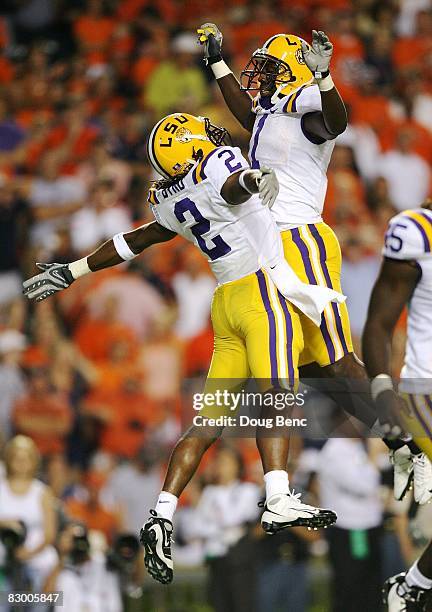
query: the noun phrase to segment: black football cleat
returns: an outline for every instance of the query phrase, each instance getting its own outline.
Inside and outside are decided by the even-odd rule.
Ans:
[[[142,528],[140,532],[140,540],[145,550],[144,563],[151,577],[163,584],[168,584],[172,582],[173,578],[173,564],[171,552],[172,535],[173,527],[172,522],[157,515],[154,510],[150,510],[151,516]]]

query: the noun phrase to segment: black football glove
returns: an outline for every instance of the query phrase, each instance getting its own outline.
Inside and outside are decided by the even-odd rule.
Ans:
[[[222,59],[221,52],[223,38],[222,34],[216,25],[212,23],[204,23],[197,29],[199,45],[200,44],[204,46],[204,61],[206,65],[214,64]]]
[[[43,271],[43,272],[30,278],[23,283],[23,293],[30,299],[34,299],[38,302],[43,300],[57,292],[67,288],[71,285],[74,280],[67,264],[50,263],[36,263],[37,267]]]

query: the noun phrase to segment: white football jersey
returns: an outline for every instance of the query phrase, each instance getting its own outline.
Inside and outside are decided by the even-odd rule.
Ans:
[[[215,149],[200,162],[196,163],[189,173],[171,187],[150,191],[149,199],[154,216],[161,225],[185,238],[196,245],[206,257],[219,284],[233,281],[255,272],[261,267],[273,264],[283,257],[280,236],[275,222],[268,208],[263,206],[258,196],[254,195],[245,203],[238,205],[230,205],[222,197],[220,192],[228,177],[232,174],[249,167],[239,148],[226,146]]]
[[[414,393],[432,393],[432,212],[425,209],[416,209],[402,212],[391,219],[386,233],[383,251],[384,256],[393,259],[415,261],[421,272],[421,277],[414,291],[408,306],[408,318],[407,343],[404,364],[401,375],[402,379],[400,387],[402,391]]]
[[[317,145],[305,136],[302,125],[302,118],[307,113],[321,110],[321,98],[318,86],[314,84],[307,84],[295,90],[289,96],[280,96],[273,105],[269,98],[255,98],[252,109],[256,114],[249,150],[251,167],[269,166],[275,169],[280,186],[278,198],[271,209],[280,230],[289,229],[302,225],[320,222],[327,188],[327,169],[335,143],[334,139]]]

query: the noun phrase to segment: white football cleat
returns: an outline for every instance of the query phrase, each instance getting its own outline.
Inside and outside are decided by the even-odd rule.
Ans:
[[[415,586],[409,587],[405,581],[406,573],[402,573],[388,578],[384,584],[383,591],[383,603],[387,605],[388,612],[426,612],[431,608],[426,608],[426,601],[429,592]]]
[[[413,460],[414,484],[414,498],[417,503],[421,505],[428,503],[432,500],[432,464],[428,457],[423,452],[417,455],[413,455],[412,462]]]
[[[159,516],[154,510],[150,510],[151,516],[147,522],[142,528],[140,534],[140,540],[145,550],[145,565],[150,575],[156,580],[163,584],[169,584],[173,578],[173,564],[171,552],[172,535],[173,527],[172,522]]]
[[[267,533],[272,534],[287,528],[297,526],[302,526],[316,529],[326,527],[336,522],[337,518],[336,514],[332,510],[323,509],[302,503],[300,499],[300,494],[295,494],[291,492],[288,494],[277,494],[272,496],[263,504],[264,510],[261,520],[262,527]]]
[[[409,447],[406,444],[395,451],[390,451],[390,461],[394,468],[394,496],[396,500],[401,501],[407,492],[411,488],[414,475],[414,471],[413,456]]]

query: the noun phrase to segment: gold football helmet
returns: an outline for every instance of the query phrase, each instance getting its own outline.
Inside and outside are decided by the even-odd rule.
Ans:
[[[263,82],[268,86],[273,86],[274,91],[283,95],[287,95],[292,91],[300,86],[313,80],[313,75],[305,63],[302,50],[303,39],[295,35],[285,34],[278,34],[268,39],[263,46],[255,51],[246,67],[241,74],[241,88],[248,91],[259,90]]]
[[[173,113],[163,118],[156,124],[151,133],[147,145],[147,151],[150,162],[154,169],[164,177],[168,179],[185,174],[196,161],[209,153],[216,147],[224,145],[231,145],[231,138],[227,130],[214,125],[205,117],[198,117],[185,113]]]

